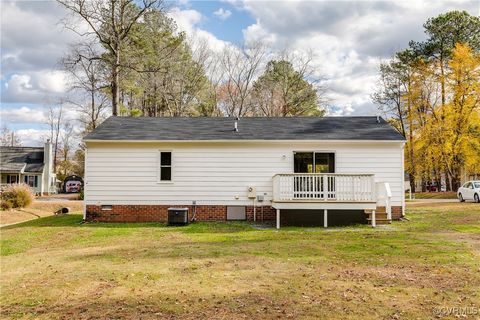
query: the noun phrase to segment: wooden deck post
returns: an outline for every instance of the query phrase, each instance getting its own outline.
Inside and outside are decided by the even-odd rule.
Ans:
[[[324,228],[327,228],[328,226],[328,210],[326,209],[324,209]]]
[[[372,227],[376,227],[376,210],[372,210],[371,219],[371,221]]]
[[[280,209],[276,209],[276,229],[280,229]]]

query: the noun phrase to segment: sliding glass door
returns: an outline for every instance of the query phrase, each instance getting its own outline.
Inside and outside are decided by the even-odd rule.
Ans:
[[[315,152],[294,152],[294,173],[335,173],[335,153]]]
[[[311,175],[301,176],[303,175],[293,176],[294,192],[294,198],[296,196],[300,198],[311,198],[313,199],[324,198],[325,193],[330,198],[335,188],[335,184],[334,177],[326,177]],[[294,152],[294,173],[335,173],[335,153],[317,152]]]

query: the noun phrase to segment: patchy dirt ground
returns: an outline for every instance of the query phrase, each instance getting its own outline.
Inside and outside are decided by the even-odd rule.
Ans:
[[[480,206],[469,203],[410,207],[407,212],[410,222],[396,222],[386,227],[311,228],[257,229],[246,223],[199,223],[177,228],[167,227],[162,224],[80,224],[81,215],[47,217],[2,229],[1,264],[1,315],[5,318],[48,319],[240,319],[244,318],[279,319],[429,319],[442,317],[435,310],[451,307],[480,307],[480,253],[478,249],[480,233]],[[475,314],[465,317],[475,319]]]
[[[54,215],[54,212],[63,207],[68,207],[72,213],[77,213],[77,214],[83,210],[83,201],[55,200],[49,201],[47,202],[36,200],[29,207],[20,209],[15,209],[4,211],[0,211],[0,226],[3,226],[12,224],[31,220]]]

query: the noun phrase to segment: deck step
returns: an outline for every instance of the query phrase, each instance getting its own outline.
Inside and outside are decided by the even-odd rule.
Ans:
[[[386,219],[376,219],[376,224],[379,225],[384,225],[393,223],[390,221],[392,220]],[[367,219],[368,224],[371,224],[371,219]]]
[[[381,216],[385,216],[386,218],[387,214],[386,212],[375,212],[375,213],[377,217]],[[371,216],[372,214],[372,212],[370,212],[366,213],[367,216]]]
[[[375,210],[375,221],[377,225],[383,225],[390,224],[392,223],[391,219],[388,219],[388,215],[385,207],[377,207]],[[367,216],[367,220],[370,225],[372,221],[372,209],[367,209],[366,208],[365,213]]]
[[[386,209],[384,208],[378,208],[374,211],[376,211],[376,214],[380,214],[385,213],[386,215]],[[373,210],[371,209],[365,209],[365,213],[367,214],[371,214]]]
[[[379,214],[375,214],[375,219],[388,219],[388,217],[386,213],[383,213]],[[371,219],[372,217],[372,215],[371,214],[367,214],[367,219]]]

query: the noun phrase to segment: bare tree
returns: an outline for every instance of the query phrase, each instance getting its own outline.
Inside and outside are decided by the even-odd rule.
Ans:
[[[69,11],[73,17],[79,18],[88,26],[88,30],[84,31],[83,25],[80,25],[69,19],[64,19],[64,25],[78,34],[84,37],[96,39],[107,51],[108,55],[103,54],[94,58],[104,61],[109,67],[111,73],[110,78],[110,89],[112,97],[112,113],[114,116],[118,115],[120,94],[120,75],[122,67],[122,55],[127,43],[129,34],[134,26],[149,9],[160,6],[163,2],[162,0],[143,0],[139,1],[129,0],[56,0]]]
[[[72,123],[73,122],[65,122],[62,127],[61,134],[60,133],[61,153],[61,159],[66,162],[69,158],[70,154],[72,150],[72,139],[74,132],[74,127]]]
[[[219,101],[219,97],[218,95],[220,86],[224,77],[219,53],[212,50],[209,45],[206,38],[197,38],[189,40],[192,50],[193,58],[203,65],[203,69],[209,80],[208,82],[209,87],[206,91],[206,96],[203,97],[206,101],[197,108],[198,114],[202,116],[221,116],[222,112],[218,107]]]
[[[107,96],[104,91],[106,87],[108,87],[107,83],[105,65],[101,60],[94,58],[100,55],[95,49],[95,43],[83,42],[72,46],[69,53],[60,61],[63,67],[70,75],[70,90],[74,93],[74,98],[67,101],[77,106],[80,114],[79,121],[83,124],[85,133],[95,129],[105,117],[109,106],[109,101]]]
[[[63,106],[64,105],[60,104],[56,106],[50,106],[47,117],[47,123],[45,123],[49,126],[50,136],[50,141],[52,141],[54,150],[53,149],[54,164],[54,168],[56,171],[57,165],[59,144],[60,142],[60,134],[64,119],[63,112]]]
[[[20,138],[16,133],[14,130],[10,130],[5,124],[2,128],[0,138],[0,145],[3,146],[17,147],[22,145],[22,142]]]
[[[59,154],[60,158],[58,171],[62,171],[62,180],[72,171],[73,164],[70,160],[71,158],[73,145],[74,127],[73,123],[70,121],[64,121],[61,129],[60,138],[59,145],[60,143],[59,150]]]
[[[258,42],[247,46],[246,44],[240,47],[226,46],[221,55],[220,60],[224,73],[225,77],[220,89],[221,98],[222,100],[220,104],[226,115],[231,116],[244,116],[248,114],[250,110],[249,102],[252,85],[263,65],[267,52],[265,46]]]

